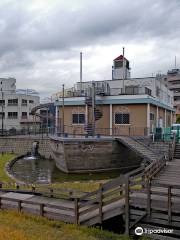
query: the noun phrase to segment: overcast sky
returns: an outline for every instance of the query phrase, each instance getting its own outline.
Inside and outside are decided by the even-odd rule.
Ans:
[[[125,46],[125,56],[129,59],[131,68],[132,77],[141,77],[154,75],[158,72],[166,73],[168,69],[174,68],[175,60],[175,55],[177,59],[177,67],[180,67],[180,0],[69,0],[0,0],[0,77],[15,77],[17,80],[17,88],[32,88],[37,90],[43,96],[47,96],[59,90],[64,82],[66,87],[71,87],[77,81],[79,81],[79,52],[83,51],[83,80],[96,80],[111,79],[111,68],[113,59],[122,53],[122,47]]]

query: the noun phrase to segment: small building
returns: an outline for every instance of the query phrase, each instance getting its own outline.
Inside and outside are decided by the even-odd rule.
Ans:
[[[33,90],[22,90],[24,89],[17,90],[16,87],[16,79],[12,78],[0,78],[0,127],[1,131],[10,130],[14,131],[17,130],[29,129],[29,130],[33,129],[34,125],[36,125],[36,127],[41,124],[40,123],[40,119],[31,115],[30,113],[32,108],[38,105],[39,105],[40,99],[37,93]]]
[[[147,135],[154,131],[155,128],[164,128],[172,126],[174,112],[173,103],[173,93],[169,90],[161,79],[157,77],[139,78],[130,78],[129,65],[129,61],[121,56],[120,56],[114,60],[113,78],[110,80],[83,82],[78,82],[74,87],[72,91],[66,92],[63,106],[62,98],[60,98],[55,101],[56,111],[56,132],[65,132],[73,134],[82,134],[91,133],[95,130],[94,134],[111,135]],[[125,64],[121,62],[125,60]],[[125,78],[121,75],[124,74]]]

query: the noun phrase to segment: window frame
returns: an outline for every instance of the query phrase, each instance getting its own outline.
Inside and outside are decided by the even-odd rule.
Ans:
[[[18,119],[18,112],[8,112],[7,116],[9,120],[10,119]],[[12,113],[12,116],[9,116],[9,113]],[[16,117],[15,115],[14,117],[14,113],[17,113]]]
[[[72,125],[84,125],[85,123],[85,113],[72,113]],[[82,115],[84,116],[84,122],[82,123],[79,122],[79,116],[78,119],[78,123],[74,123],[73,120],[73,115],[79,115],[77,116]]]
[[[151,112],[150,113],[149,117],[150,121],[155,121],[155,113]],[[151,116],[153,116],[153,119],[151,119]]]
[[[130,113],[128,112],[115,112],[114,115],[114,125],[131,125],[130,120]],[[129,116],[129,123],[116,123],[116,114],[123,114],[121,115],[128,114]]]

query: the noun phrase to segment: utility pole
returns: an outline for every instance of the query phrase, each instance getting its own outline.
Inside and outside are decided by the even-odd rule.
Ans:
[[[62,86],[63,90],[62,95],[62,133],[64,136],[64,83]]]
[[[95,98],[96,94],[95,87],[95,82],[92,82],[92,135],[95,136],[95,127],[96,129],[95,122],[95,102],[96,102]]]
[[[48,111],[49,113],[48,109],[49,110],[47,106],[46,112],[47,110],[46,115],[46,123],[47,133],[47,137],[48,135]]]
[[[124,55],[125,48],[123,46],[123,82],[122,93],[125,94],[125,88],[124,84],[125,76],[125,68]]]
[[[2,99],[2,106],[1,104],[2,108],[2,127],[1,125],[2,131],[2,137],[4,134],[4,91],[3,93],[2,89],[1,87]]]
[[[82,93],[82,52],[80,52],[80,96]]]

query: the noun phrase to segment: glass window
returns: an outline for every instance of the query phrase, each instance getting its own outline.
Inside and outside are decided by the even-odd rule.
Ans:
[[[154,113],[150,113],[150,119],[152,122],[155,118],[155,117]]]
[[[27,118],[27,112],[22,112],[22,118]]]
[[[72,114],[72,123],[75,124],[84,124],[85,122],[85,114]]]
[[[8,99],[8,105],[12,105],[17,106],[18,104],[18,99]]]
[[[1,119],[5,117],[5,113],[3,112],[4,113],[0,112],[0,119]]]
[[[27,105],[27,100],[26,99],[22,99],[22,105]]]
[[[115,124],[129,124],[130,122],[130,117],[129,113],[115,113]]]
[[[29,100],[29,103],[32,104],[35,102],[33,100]]]
[[[5,100],[0,100],[0,105],[5,105]]]
[[[18,112],[8,112],[8,118],[16,119],[18,116]]]

